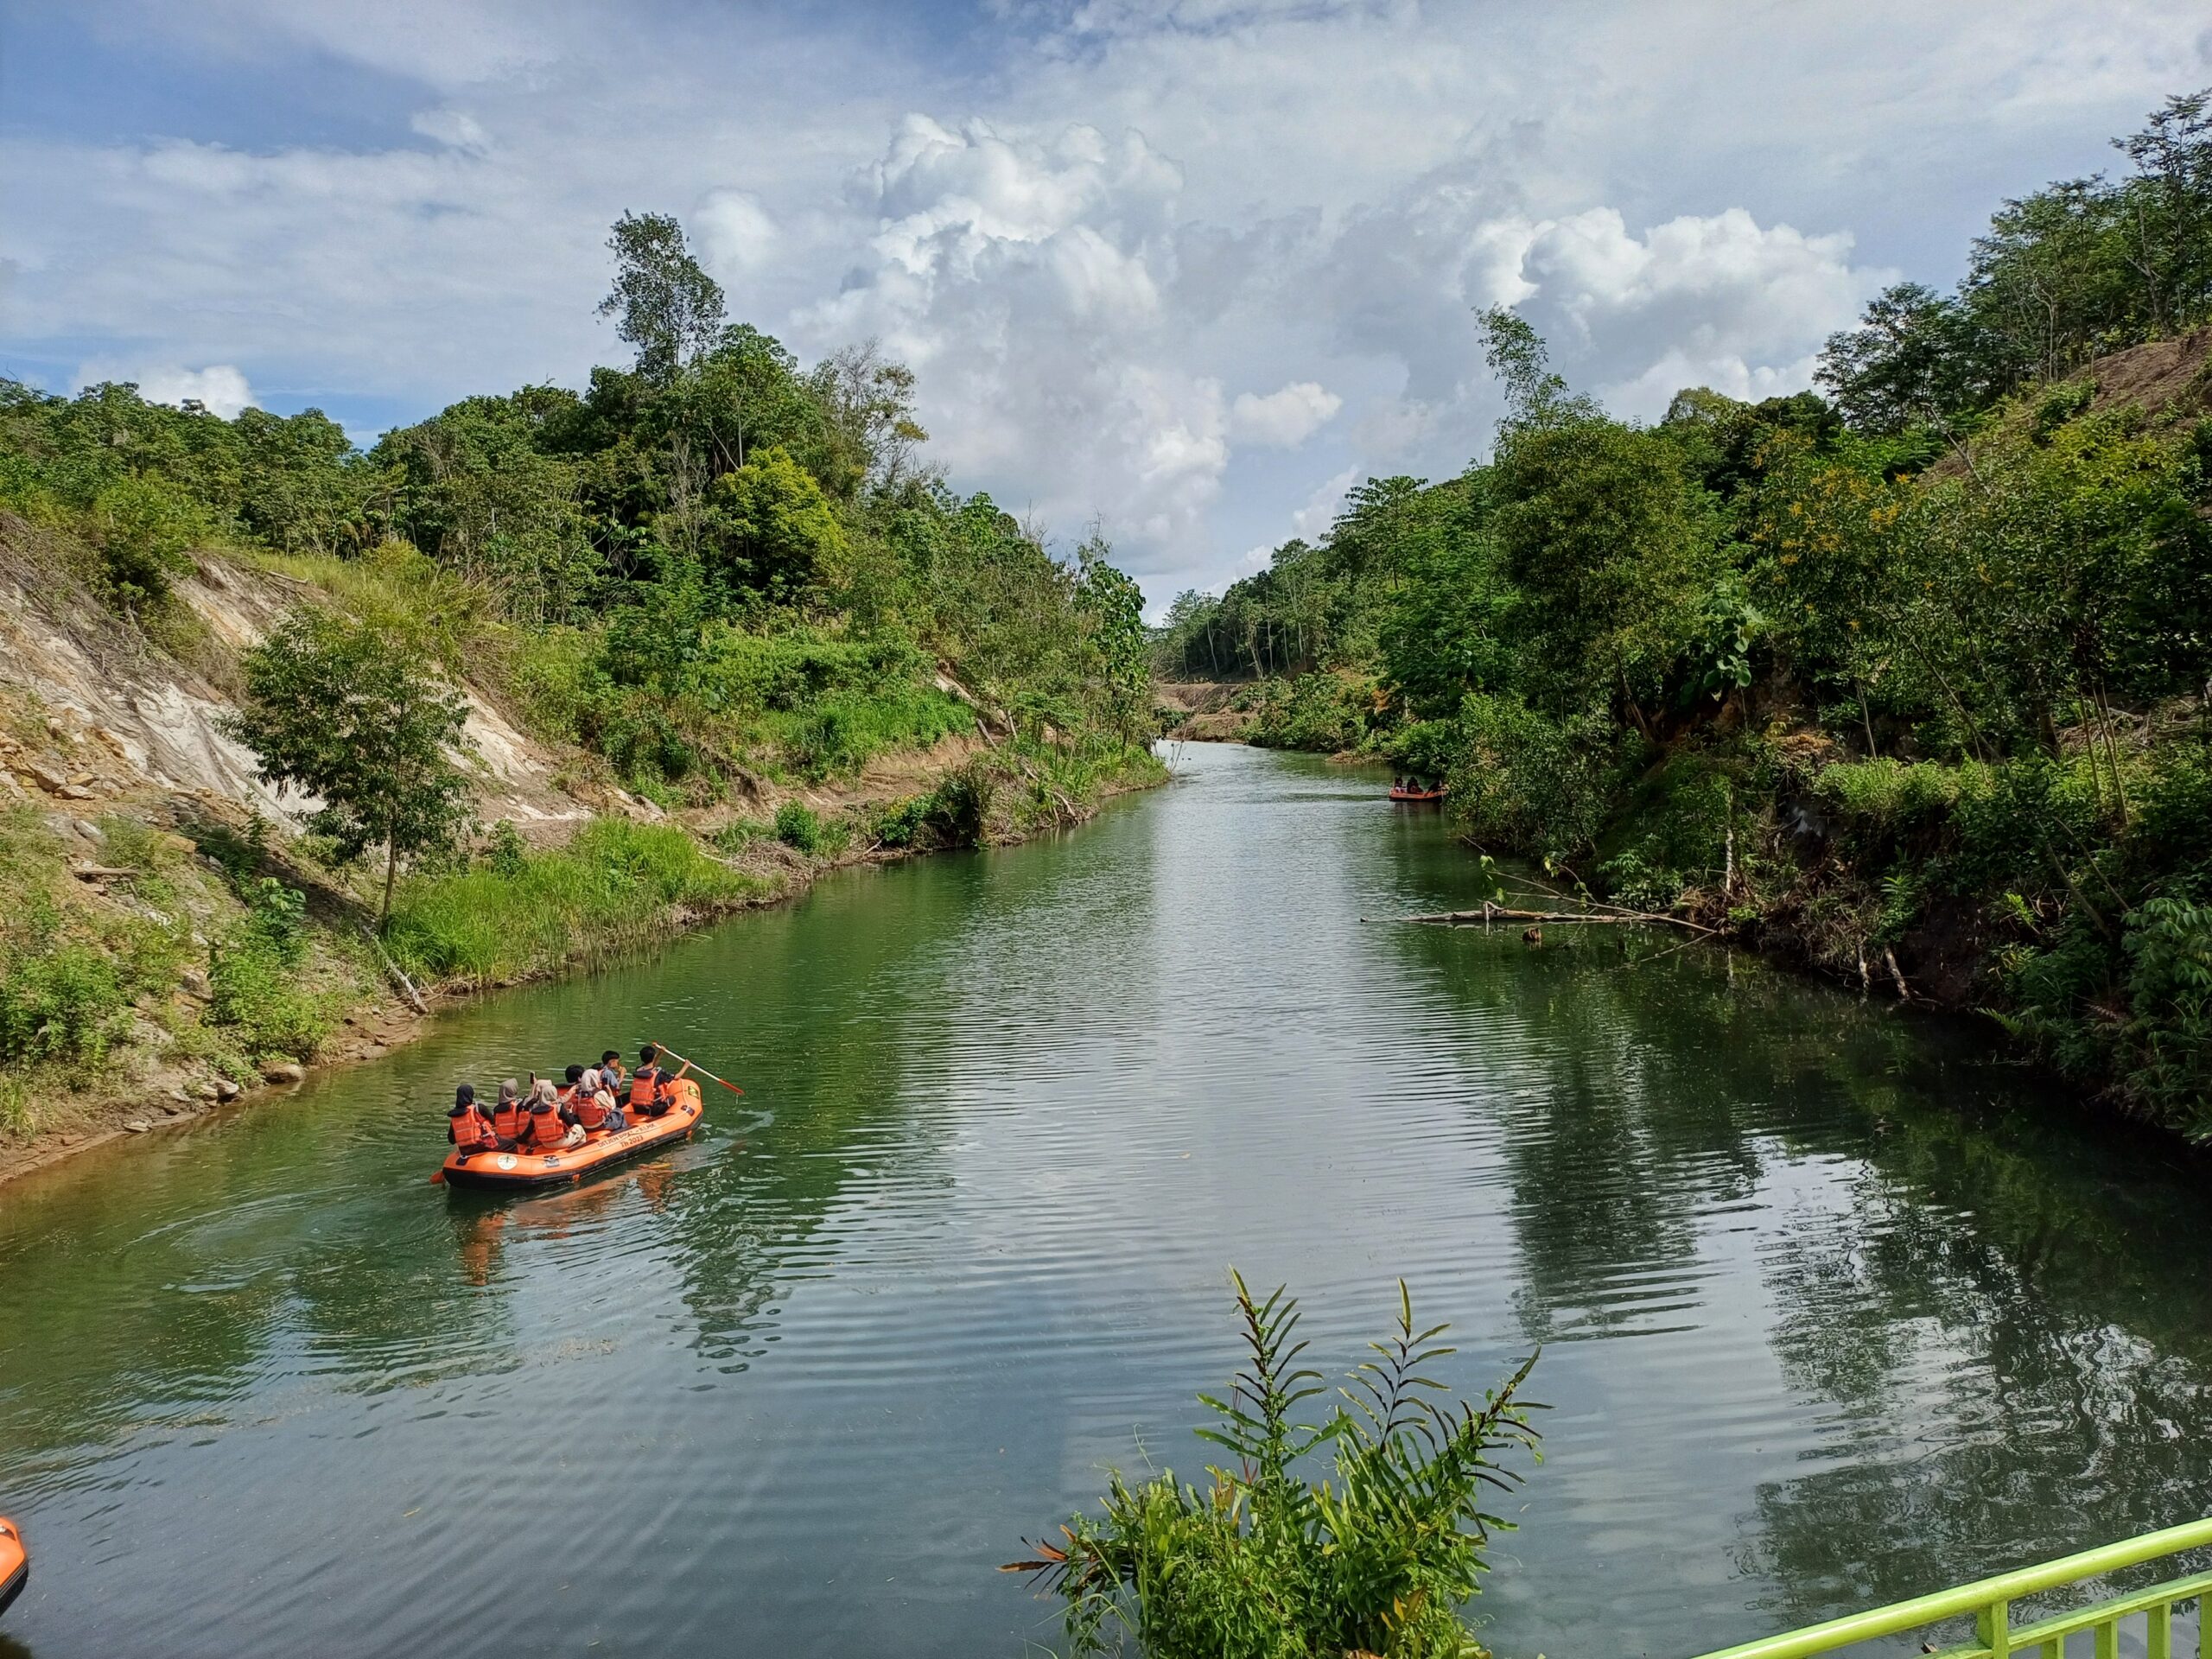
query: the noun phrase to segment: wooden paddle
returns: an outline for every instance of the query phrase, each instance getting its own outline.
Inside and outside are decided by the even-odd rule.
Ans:
[[[698,1071],[734,1094],[742,1096],[744,1090],[664,1045],[654,1044],[658,1053],[677,1060],[682,1065]]]

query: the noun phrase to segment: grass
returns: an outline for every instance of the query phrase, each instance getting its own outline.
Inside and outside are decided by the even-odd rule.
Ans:
[[[563,849],[525,853],[518,862],[408,880],[396,899],[386,947],[410,972],[480,984],[507,982],[550,973],[568,963],[640,944],[671,932],[681,922],[679,912],[733,909],[766,890],[765,882],[717,862],[680,828],[603,818],[588,826]]]

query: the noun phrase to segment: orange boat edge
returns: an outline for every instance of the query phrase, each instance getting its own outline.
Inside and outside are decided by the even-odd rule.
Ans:
[[[1432,802],[1444,799],[1446,791],[1441,785],[1429,790],[1394,784],[1389,792],[1389,798],[1395,802]]]
[[[495,1190],[528,1189],[571,1182],[649,1150],[687,1138],[704,1109],[697,1082],[684,1077],[673,1084],[677,1102],[660,1118],[638,1118],[620,1131],[593,1133],[580,1147],[546,1152],[473,1150],[449,1152],[441,1169],[444,1182],[450,1186]]]
[[[0,1516],[0,1612],[4,1612],[20,1594],[28,1582],[29,1564],[27,1548],[16,1523]]]

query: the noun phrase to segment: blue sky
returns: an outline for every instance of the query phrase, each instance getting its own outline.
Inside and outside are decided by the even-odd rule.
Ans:
[[[68,6],[0,0],[0,372],[56,390],[127,377],[156,396],[327,410],[362,438],[468,394],[545,379],[571,385],[621,350],[592,308],[607,285],[606,226],[626,208],[678,213],[742,316],[810,358],[870,335],[916,365],[935,460],[1068,545],[1096,520],[1157,606],[1182,586],[1218,587],[1292,534],[1317,532],[1362,475],[1452,474],[1484,448],[1497,410],[1469,313],[1513,302],[1550,338],[1562,371],[1624,414],[1650,419],[1683,384],[1755,396],[1804,385],[1821,340],[1899,274],[1947,283],[1999,199],[2116,162],[2107,145],[2166,95],[2212,83],[2212,26],[2198,3],[1817,3],[1813,0],[1554,5],[1236,0],[811,8],[471,0],[84,0]]]

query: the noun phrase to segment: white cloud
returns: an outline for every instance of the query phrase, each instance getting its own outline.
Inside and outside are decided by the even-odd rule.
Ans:
[[[1231,406],[1231,431],[1236,436],[1256,443],[1287,448],[1296,448],[1338,413],[1344,400],[1313,380],[1287,384],[1275,392],[1262,397],[1248,392],[1239,394]]]
[[[254,396],[245,374],[232,364],[216,364],[194,371],[172,363],[131,368],[111,361],[95,360],[81,366],[75,378],[78,388],[104,382],[133,382],[148,402],[179,405],[193,400],[227,420],[254,404]]]
[[[690,217],[690,227],[696,232],[709,265],[734,272],[750,271],[766,264],[772,255],[781,232],[754,194],[727,187],[709,192]]]
[[[849,271],[843,294],[798,314],[802,336],[820,346],[874,334],[921,371],[921,415],[956,478],[1011,476],[1028,480],[1035,512],[1063,530],[1096,516],[1141,571],[1168,552],[1192,558],[1230,460],[1227,413],[1218,378],[1191,370],[1163,302],[1177,265],[1171,232],[1181,170],[1133,132],[1113,137],[1082,124],[1020,135],[976,120],[955,127],[910,114],[852,187],[854,202],[875,218],[866,259]]]
[[[1325,533],[1341,511],[1349,491],[1361,475],[1362,470],[1357,464],[1322,482],[1289,519],[1292,537],[1314,542]]]
[[[411,130],[453,149],[480,152],[489,148],[489,137],[480,124],[467,113],[448,107],[417,111],[410,119]]]

